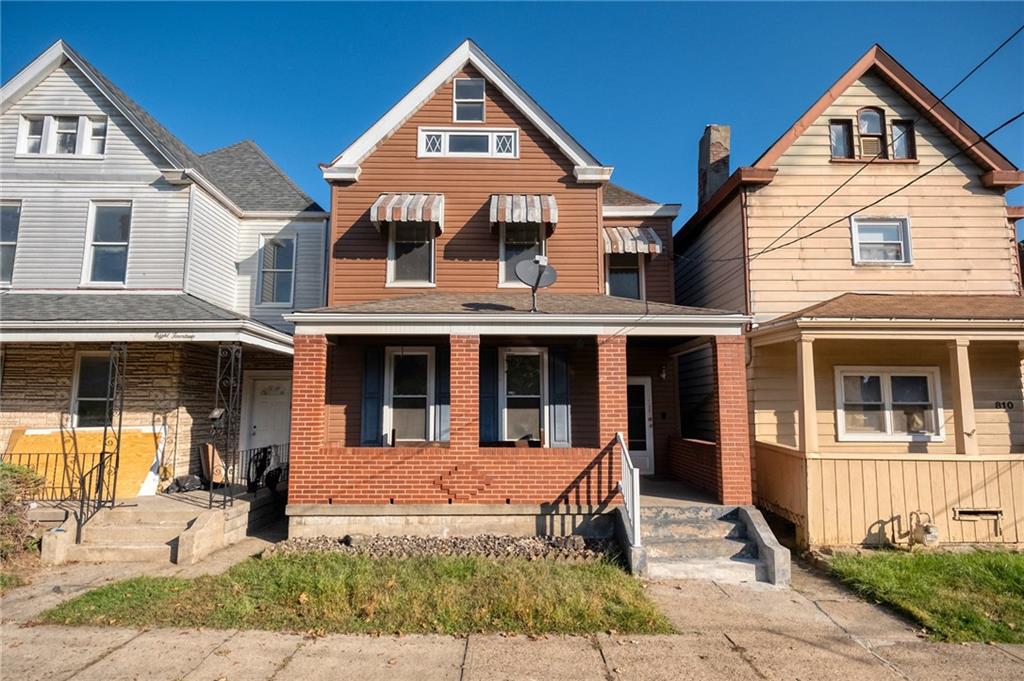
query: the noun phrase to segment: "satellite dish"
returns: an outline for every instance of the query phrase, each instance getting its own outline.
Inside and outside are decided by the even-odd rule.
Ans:
[[[548,265],[547,257],[538,255],[531,261],[521,261],[515,267],[516,278],[531,288],[532,305],[531,312],[537,312],[537,289],[546,288],[554,284],[557,278],[557,272],[553,266]]]

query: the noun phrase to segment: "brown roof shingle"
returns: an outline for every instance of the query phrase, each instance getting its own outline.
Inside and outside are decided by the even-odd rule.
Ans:
[[[956,320],[960,321],[983,320],[1024,320],[1024,297],[1011,295],[921,294],[875,294],[847,293],[829,300],[780,317],[767,324],[774,325],[796,319],[869,319],[900,320]]]
[[[604,188],[603,201],[603,206],[622,206],[645,205],[658,205],[660,203],[626,189],[613,183],[609,182]]]
[[[394,314],[412,315],[425,314],[530,314],[531,298],[529,291],[517,292],[453,293],[433,292],[301,311],[305,313],[377,314],[383,315]],[[573,294],[541,292],[537,293],[539,314],[602,315],[716,315],[740,313],[713,309],[690,307],[594,294]]]

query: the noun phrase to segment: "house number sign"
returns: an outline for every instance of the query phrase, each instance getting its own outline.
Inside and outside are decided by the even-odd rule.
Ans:
[[[1006,401],[995,401],[995,408],[1000,409],[1013,410],[1015,407],[1015,402],[1008,400]]]

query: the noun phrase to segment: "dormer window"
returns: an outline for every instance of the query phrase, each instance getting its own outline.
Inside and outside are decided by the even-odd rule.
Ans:
[[[41,115],[21,117],[16,154],[29,157],[64,157],[101,158],[104,153],[109,120],[104,116],[66,115]]]
[[[485,81],[481,78],[456,78],[454,84],[453,121],[458,122],[485,122],[484,104]]]
[[[885,125],[884,113],[879,108],[870,107],[859,110],[858,115],[858,127],[860,139],[860,158],[886,158]]]

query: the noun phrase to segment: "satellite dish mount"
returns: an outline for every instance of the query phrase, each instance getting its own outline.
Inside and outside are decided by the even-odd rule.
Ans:
[[[530,261],[522,261],[515,266],[516,277],[523,283],[531,288],[531,313],[538,313],[537,302],[537,292],[539,288],[546,288],[552,285],[557,280],[557,273],[554,267],[548,264],[547,256],[537,255]]]

